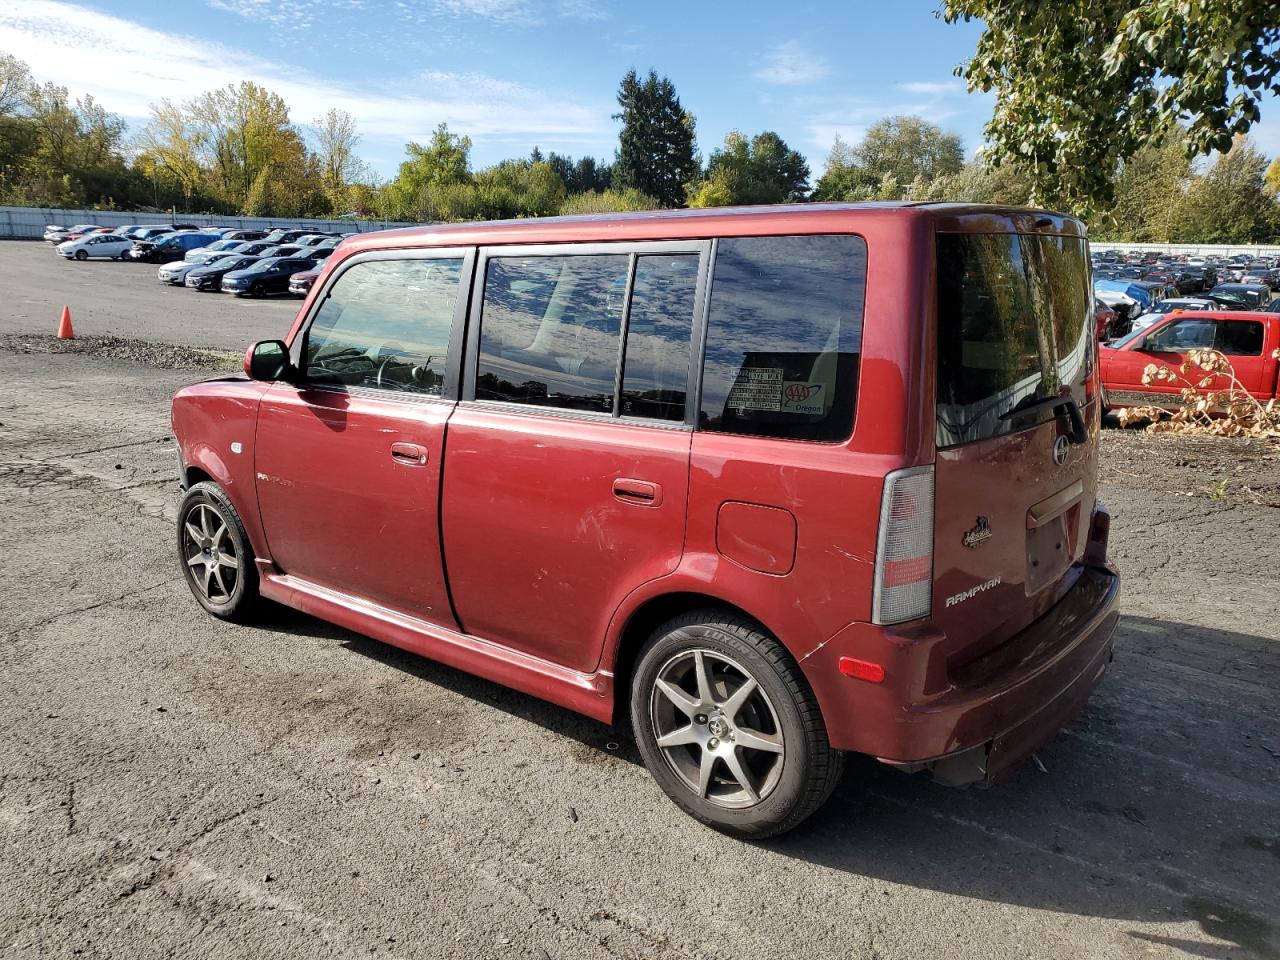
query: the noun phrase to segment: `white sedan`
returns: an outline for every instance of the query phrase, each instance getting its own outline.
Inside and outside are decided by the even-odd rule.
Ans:
[[[157,272],[157,278],[161,282],[173,285],[183,285],[187,274],[193,270],[206,266],[218,260],[233,255],[225,251],[216,251],[196,261],[175,261],[160,266]]]
[[[132,250],[133,242],[130,238],[114,234],[92,234],[77,239],[64,242],[57,246],[57,252],[65,258],[83,261],[92,257],[99,258],[120,259],[123,254]]]

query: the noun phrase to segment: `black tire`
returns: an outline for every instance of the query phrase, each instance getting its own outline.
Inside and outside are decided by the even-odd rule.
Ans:
[[[88,256],[87,252],[82,249],[75,251],[74,257],[78,261],[83,261],[87,260]]]
[[[179,507],[176,533],[178,561],[184,577],[196,600],[208,613],[223,619],[242,622],[252,619],[260,604],[258,575],[247,533],[237,511],[216,483],[205,481],[193,485],[186,492]],[[226,585],[226,572],[232,568],[222,559],[232,554],[224,548],[229,544],[234,550],[234,585]],[[218,527],[214,517],[221,521],[222,529]]]
[[[640,650],[632,682],[630,714],[635,737],[646,766],[667,796],[698,821],[728,834],[758,839],[779,835],[798,826],[828,799],[843,773],[844,754],[831,748],[815,696],[795,662],[783,646],[751,620],[715,608],[692,611],[660,626]],[[710,716],[692,704],[701,683],[686,671],[695,670],[701,655],[715,709]],[[728,733],[719,706],[735,700],[735,692],[747,687],[747,678],[757,682],[749,698],[728,717]],[[739,746],[748,736],[758,742],[762,733],[772,742],[782,741],[780,754]],[[680,687],[691,701],[681,707],[657,686],[659,677]],[[669,721],[673,725],[664,738],[697,737],[700,741],[659,746],[659,729]],[[725,761],[728,754],[746,775],[747,787]],[[707,784],[704,795],[693,781],[694,775]],[[708,752],[712,756],[709,775],[702,772]],[[688,734],[684,733],[682,715],[689,717]],[[687,672],[684,680],[673,680],[682,669]]]
[[[255,298],[261,298],[265,296],[265,288],[261,281],[255,281],[250,288],[250,295]]]

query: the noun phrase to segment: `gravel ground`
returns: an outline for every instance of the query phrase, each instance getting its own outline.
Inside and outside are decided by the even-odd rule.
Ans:
[[[990,791],[953,791],[855,759],[831,803],[802,830],[769,844],[740,843],[697,826],[660,795],[622,732],[289,611],[276,609],[259,627],[230,626],[203,615],[187,592],[173,559],[174,445],[168,433],[167,397],[199,374],[120,358],[156,354],[44,353],[11,336],[0,344],[0,729],[0,957],[182,958],[477,957],[520,958],[997,958],[1280,957],[1280,617],[1276,447],[1209,439],[1183,441],[1120,430],[1106,432],[1103,496],[1114,511],[1113,552],[1127,579],[1115,666],[1083,716],[1008,780]]]

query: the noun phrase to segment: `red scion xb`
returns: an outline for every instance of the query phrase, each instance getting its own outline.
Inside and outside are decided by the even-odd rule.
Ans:
[[[956,784],[991,779],[1044,741],[1083,706],[1111,660],[1120,581],[1105,559],[1110,518],[1096,497],[1100,391],[1087,246],[1081,223],[1046,211],[935,204],[818,204],[430,226],[350,237],[327,262],[285,340],[253,344],[240,375],[183,388],[171,408],[186,491],[176,532],[181,564],[198,603],[217,617],[244,619],[264,597],[608,722],[629,718],[649,771],[677,805],[714,828],[756,838],[792,829],[830,796],[849,750]]]

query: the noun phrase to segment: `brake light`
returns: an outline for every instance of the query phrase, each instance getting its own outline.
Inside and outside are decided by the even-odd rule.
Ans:
[[[926,616],[931,612],[934,508],[934,465],[892,471],[885,477],[879,524],[873,602],[873,621],[878,624],[893,624]]]

